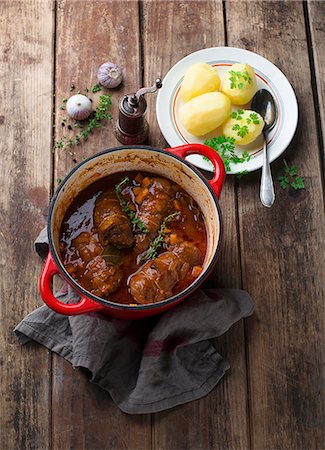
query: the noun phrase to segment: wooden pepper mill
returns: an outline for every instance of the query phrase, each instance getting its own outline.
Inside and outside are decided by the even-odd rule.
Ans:
[[[144,94],[153,93],[162,87],[162,81],[158,78],[153,86],[145,88],[142,88],[134,94],[126,95],[122,97],[119,105],[119,116],[114,127],[114,133],[117,139],[124,145],[133,145],[143,143],[148,137],[149,126],[147,121],[145,118],[145,114],[147,107],[147,103],[144,97]]]

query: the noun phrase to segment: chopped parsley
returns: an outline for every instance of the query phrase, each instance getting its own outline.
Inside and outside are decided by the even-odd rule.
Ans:
[[[254,112],[252,113],[250,113],[249,116],[246,120],[247,124],[253,123],[254,124],[258,125],[260,122],[258,116],[258,114]]]
[[[244,175],[248,174],[248,170],[243,170],[245,171],[239,172],[237,173],[236,176],[239,181]]]
[[[295,166],[289,167],[285,159],[284,158],[284,162],[283,175],[277,177],[277,182],[278,180],[281,187],[281,188],[285,190],[289,187],[293,189],[293,190],[297,190],[304,189],[305,187],[304,182],[304,178],[298,176],[298,170],[297,166]]]
[[[238,109],[238,110],[231,113],[230,116],[232,118],[237,120],[241,120],[243,119],[242,115],[244,114],[244,110],[240,109]]]
[[[235,124],[232,128],[232,130],[237,131],[237,135],[242,138],[248,134],[249,130],[247,125],[240,126],[239,124]]]
[[[227,172],[231,171],[230,167],[231,163],[236,164],[246,162],[251,159],[251,155],[247,151],[243,151],[242,155],[238,156],[235,151],[235,139],[230,137],[218,136],[219,137],[209,139],[204,142],[205,145],[207,145],[216,151],[222,157]],[[209,161],[209,159],[205,157],[202,158]]]
[[[243,89],[247,84],[251,84],[252,82],[252,78],[251,78],[246,70],[242,71],[237,71],[231,70],[229,71],[230,77],[229,76],[230,82],[230,88],[233,89],[237,88],[239,89]]]

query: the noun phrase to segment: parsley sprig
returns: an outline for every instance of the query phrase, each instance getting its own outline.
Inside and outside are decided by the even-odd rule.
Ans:
[[[160,226],[157,237],[150,243],[149,247],[139,258],[139,262],[142,263],[151,259],[152,259],[156,258],[158,249],[162,246],[164,240],[166,235],[165,230],[167,223],[168,223],[173,220],[181,214],[179,211],[175,211],[175,212],[167,216],[163,221]]]
[[[246,120],[247,124],[253,123],[254,124],[258,124],[260,123],[257,113],[253,112],[254,113],[250,113],[248,118]]]
[[[120,183],[115,186],[115,191],[117,198],[118,198],[123,211],[127,214],[133,224],[135,224],[141,232],[146,233],[149,231],[143,222],[137,217],[136,218],[136,213],[132,210],[125,199],[123,198],[122,193],[122,189],[129,181],[129,179],[126,175],[120,182]]]
[[[250,84],[252,83],[252,79],[249,75],[247,71],[238,71],[230,70],[229,73],[231,76],[229,77],[230,81],[230,88],[232,89],[239,88],[237,89],[242,89],[246,86],[244,85]]]
[[[293,166],[289,167],[285,159],[284,160],[284,166],[283,171],[284,175],[283,176],[279,176],[277,177],[277,181],[279,181],[281,188],[285,190],[289,187],[293,189],[293,190],[297,190],[304,189],[305,187],[304,182],[304,178],[298,176],[298,170],[297,166]]]
[[[251,160],[251,155],[247,151],[243,151],[241,157],[236,154],[235,149],[235,139],[230,137],[218,136],[219,137],[209,139],[204,142],[204,144],[209,146],[219,153],[219,154],[223,160],[227,172],[231,172],[230,163],[237,164],[241,163]],[[202,157],[206,160],[210,160],[207,157]]]
[[[259,118],[257,113],[253,112],[250,113],[249,116],[244,119],[243,114],[244,114],[244,110],[242,109],[238,109],[238,110],[231,113],[230,116],[233,119],[237,121],[241,121],[241,123],[235,123],[232,128],[232,130],[237,131],[237,135],[242,138],[248,134],[249,130],[247,125],[249,125],[252,123],[258,125],[260,122]],[[244,125],[243,122],[247,122]]]
[[[231,118],[238,120],[242,120],[243,118],[244,110],[242,109],[238,109],[237,111],[233,111],[230,115]]]
[[[232,130],[237,131],[237,135],[242,138],[248,134],[249,130],[247,125],[240,126],[239,124],[235,124],[232,128]]]

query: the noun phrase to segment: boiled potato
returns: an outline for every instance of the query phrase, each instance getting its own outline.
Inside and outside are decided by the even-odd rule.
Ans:
[[[226,73],[222,81],[221,91],[229,97],[231,101],[234,105],[243,105],[249,102],[257,91],[257,87],[256,78],[253,68],[247,64],[237,63],[232,65],[230,69]]]
[[[262,117],[257,113],[250,110],[245,110],[239,109],[232,113],[227,121],[223,124],[221,129],[222,133],[225,137],[229,137],[234,138],[237,145],[246,145],[252,142],[259,136],[263,129],[264,125],[264,121]]]
[[[206,134],[218,127],[228,118],[231,111],[231,103],[228,97],[219,92],[209,92],[211,93],[206,93],[192,99],[180,108],[179,114],[181,122],[188,132],[196,136],[201,136]]]
[[[199,63],[191,66],[186,73],[183,80],[181,87],[180,94],[182,99],[186,102],[193,98],[205,93],[219,90],[220,84],[220,79],[218,74],[216,70],[208,64],[203,63]]]

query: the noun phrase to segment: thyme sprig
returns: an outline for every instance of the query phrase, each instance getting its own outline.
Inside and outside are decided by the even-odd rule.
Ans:
[[[157,250],[161,247],[166,235],[165,230],[167,223],[168,223],[173,220],[181,214],[180,211],[175,211],[175,212],[167,216],[163,221],[160,226],[157,237],[151,242],[148,249],[140,256],[139,261],[141,263],[148,261],[148,260],[156,258],[157,254]]]
[[[131,209],[126,200],[123,198],[122,193],[122,189],[125,185],[125,184],[129,182],[129,179],[126,175],[121,181],[120,183],[115,186],[115,192],[123,211],[127,214],[133,224],[135,224],[141,232],[146,233],[149,231],[143,222],[137,217],[135,212]]]
[[[72,135],[68,140],[66,136],[62,136],[61,139],[57,140],[52,150],[54,154],[55,149],[60,149],[64,150],[67,146],[78,145],[83,141],[81,140],[87,141],[94,129],[103,127],[102,120],[112,120],[112,116],[110,112],[109,112],[111,104],[111,94],[104,94],[99,97],[99,101],[95,111],[92,115],[86,127],[83,130],[81,124],[77,123],[73,126],[82,130],[73,137]],[[66,118],[62,119],[62,123],[66,124]],[[68,128],[70,131],[74,129],[68,124]]]

